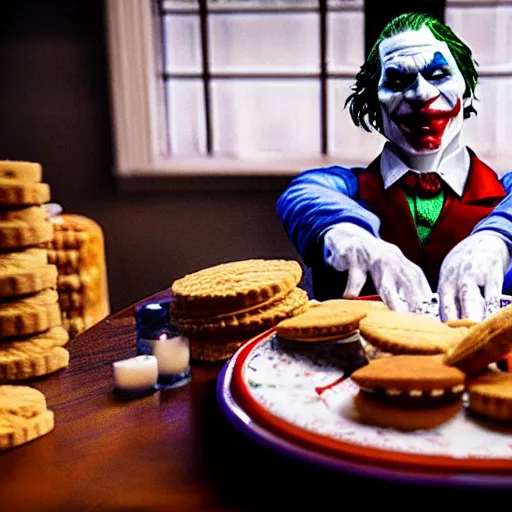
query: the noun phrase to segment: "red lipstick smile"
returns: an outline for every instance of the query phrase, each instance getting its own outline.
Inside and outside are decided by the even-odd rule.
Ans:
[[[448,111],[431,109],[430,105],[438,98],[436,97],[426,103],[419,111],[408,114],[394,116],[393,120],[402,132],[407,142],[416,150],[437,150],[440,146],[442,137],[449,121],[454,118],[459,114],[461,107],[460,99],[453,109]]]

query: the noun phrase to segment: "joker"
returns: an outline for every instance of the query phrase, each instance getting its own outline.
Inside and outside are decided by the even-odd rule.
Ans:
[[[366,168],[347,168],[336,166],[306,171],[295,177],[277,202],[277,211],[289,236],[306,264],[311,267],[315,297],[320,300],[337,297],[350,297],[377,292],[391,308],[400,311],[418,311],[430,298],[434,289],[439,292],[441,318],[445,320],[466,317],[479,321],[483,318],[487,304],[496,300],[507,282],[512,242],[512,172],[499,180],[493,171],[462,143],[462,122],[474,112],[473,102],[478,76],[470,49],[445,25],[427,15],[414,13],[398,16],[386,26],[358,74],[347,104],[354,123],[369,131],[374,128],[387,139],[380,155]]]

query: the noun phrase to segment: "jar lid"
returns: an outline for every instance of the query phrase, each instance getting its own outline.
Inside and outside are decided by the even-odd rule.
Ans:
[[[139,329],[146,329],[159,328],[168,325],[168,309],[159,303],[148,302],[137,306],[135,313],[136,324]]]

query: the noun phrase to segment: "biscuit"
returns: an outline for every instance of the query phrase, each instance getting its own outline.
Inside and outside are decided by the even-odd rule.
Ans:
[[[245,342],[245,340],[241,341],[220,340],[216,342],[209,340],[191,338],[189,341],[190,345],[190,358],[191,362],[200,363],[217,363],[227,361]]]
[[[467,387],[468,395],[468,406],[469,410],[477,414],[493,419],[504,421],[512,421],[512,374],[503,372],[504,373],[491,373],[479,376],[469,380]]]
[[[463,318],[461,319],[449,320],[445,322],[444,323],[450,327],[456,328],[461,327],[472,327],[478,324],[479,323],[468,318]]]
[[[53,225],[48,221],[34,223],[21,220],[9,220],[7,221],[0,221],[0,251],[13,250],[21,249],[27,247],[40,245],[49,242],[53,239]]]
[[[42,182],[42,167],[39,163],[20,161],[0,160],[0,179],[11,179],[16,181],[29,182]]]
[[[52,431],[54,427],[54,412],[47,410],[36,416],[29,418],[24,418],[14,415],[0,415],[0,450],[6,450],[26,443],[36,439]]]
[[[48,288],[55,288],[57,283],[57,268],[53,265],[45,265],[24,271],[17,271],[17,273],[5,274],[0,272],[0,299],[17,297],[38,292]]]
[[[20,251],[13,251],[1,254],[0,255],[0,275],[7,275],[43,266],[47,264],[47,253],[46,249],[40,248],[28,248]]]
[[[443,401],[450,396],[460,397],[464,389],[465,374],[456,368],[444,365],[441,355],[397,355],[372,361],[367,365],[355,371],[351,377],[354,382],[367,393],[378,393],[383,390],[382,396],[388,401],[404,401],[408,403],[428,400],[429,402],[439,400]]]
[[[25,386],[2,385],[0,389],[0,450],[5,450],[23,444],[39,437],[51,431],[54,426],[54,413],[48,410],[44,394],[33,388]]]
[[[364,339],[371,344],[382,351],[397,354],[436,354],[445,352],[462,338],[464,334],[457,329],[451,328],[441,322],[437,319],[426,315],[411,313],[403,313],[392,311],[371,311],[360,323],[359,328]]]
[[[55,326],[61,325],[61,314],[58,302],[58,295],[55,290],[47,289],[40,292],[12,301],[4,302],[0,302],[0,338],[8,338],[22,336],[39,333]]]
[[[0,341],[0,382],[12,382],[46,375],[68,366],[69,362],[69,354],[67,350],[61,349],[69,340],[69,335],[63,327],[59,326],[51,329],[39,335],[12,342]]]
[[[50,186],[46,183],[37,183],[18,181],[10,179],[0,178],[0,205],[5,206],[18,206],[41,205],[50,201]]]
[[[359,307],[354,307],[346,304],[346,301],[327,301],[313,307],[306,312],[288,319],[281,321],[276,327],[276,331],[279,336],[283,338],[298,341],[323,341],[346,336],[359,328],[359,323],[366,315],[367,308],[363,305]]]
[[[0,415],[11,414],[24,418],[31,418],[47,410],[46,396],[43,393],[31,387],[23,386],[4,385],[0,387]]]
[[[398,355],[374,360],[352,373],[351,378],[361,389],[354,400],[356,408],[364,421],[375,425],[403,430],[431,429],[438,426],[453,417],[462,407],[462,397],[465,387],[465,374],[455,368],[444,365],[440,355]]]
[[[383,403],[360,391],[354,398],[354,403],[359,414],[363,422],[384,428],[391,428],[403,431],[408,431],[434,429],[456,416],[462,407],[462,400],[451,403],[427,407],[422,407],[414,408],[387,403]]]
[[[10,209],[0,209],[0,222],[11,221],[23,221],[27,223],[35,223],[37,224],[49,221],[48,214],[44,206],[31,206],[27,207]]]
[[[299,282],[302,276],[302,270],[298,262],[291,260],[276,260],[254,259],[226,263],[204,269],[186,276],[173,282],[171,286],[171,292],[174,300],[171,304],[173,314],[177,316],[212,316],[221,315],[232,312],[240,312],[258,305],[263,305],[283,297],[291,291]]]
[[[458,344],[457,344],[445,354],[445,363],[459,368],[469,375],[476,375],[483,372],[489,364],[498,361],[512,349],[512,306],[508,306],[500,310],[489,316],[477,325],[471,328]]]
[[[269,305],[255,308],[242,313],[236,313],[218,318],[208,319],[200,318],[189,320],[183,320],[179,318],[171,319],[182,334],[189,337],[216,339],[220,338],[238,341],[247,339],[274,326],[283,319],[302,313],[308,309],[308,296],[306,291],[295,287],[290,293],[280,300],[273,302]]]

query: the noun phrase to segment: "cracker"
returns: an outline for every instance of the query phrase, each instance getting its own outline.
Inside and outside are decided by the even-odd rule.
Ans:
[[[54,290],[47,289],[40,292],[12,301],[4,302],[0,302],[0,338],[6,338],[29,335],[42,332],[52,327],[60,325],[62,321],[60,309],[58,302],[58,293]]]
[[[281,321],[276,327],[276,331],[279,336],[290,340],[310,342],[311,341],[321,341],[338,337],[343,337],[358,329],[360,321],[366,316],[367,309],[363,306],[359,307],[354,307],[345,303],[345,301],[327,301],[313,307],[306,312],[288,319]]]
[[[0,205],[5,206],[18,206],[41,205],[50,201],[50,186],[46,183],[37,183],[18,181],[10,179],[0,178]]]
[[[302,276],[302,270],[298,262],[291,260],[275,260],[256,259],[232,262],[210,267],[188,275],[173,282],[171,290],[174,299],[171,306],[175,315],[198,316],[209,316],[220,315],[232,312],[240,312],[257,305],[261,305],[285,296],[297,285]]]
[[[483,372],[489,364],[498,361],[512,349],[512,306],[508,306],[489,316],[477,325],[471,328],[458,344],[450,349],[445,356],[445,363],[459,368],[469,375],[476,375]]]
[[[512,421],[512,374],[503,372],[505,373],[492,373],[473,378],[468,383],[468,408],[473,412],[486,417],[503,421]]]
[[[463,333],[444,324],[437,319],[429,316],[412,313],[403,313],[392,311],[371,311],[360,323],[359,328],[364,339],[369,343],[382,351],[397,354],[437,354],[446,352],[463,337]]]
[[[25,182],[42,182],[42,167],[39,163],[22,161],[0,160],[0,179],[10,179]]]

